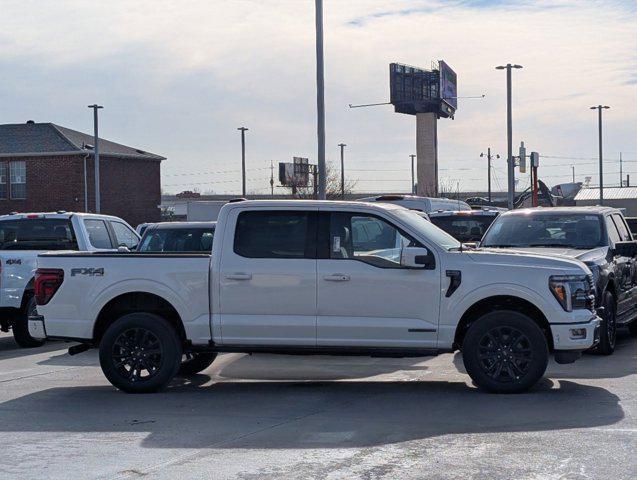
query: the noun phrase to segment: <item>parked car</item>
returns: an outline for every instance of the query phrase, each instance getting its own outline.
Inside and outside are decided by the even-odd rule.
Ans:
[[[608,207],[591,206],[587,207],[565,207],[525,209],[504,213],[490,226],[481,243],[481,247],[514,250],[537,254],[557,254],[583,261],[591,269],[596,289],[596,305],[603,320],[598,350],[604,354],[611,354],[615,348],[617,326],[628,326],[633,334],[637,334],[637,265],[636,260],[637,246],[620,210]]]
[[[471,210],[471,207],[464,201],[445,198],[424,197],[413,195],[382,195],[374,197],[366,197],[357,200],[365,202],[376,202],[389,203],[402,206],[409,209],[428,213],[439,210],[449,211],[456,210]]]
[[[162,252],[166,253],[185,252],[200,252],[211,253],[213,238],[216,222],[164,222],[150,225],[145,231],[140,243],[138,251],[142,253]]]
[[[479,210],[461,211],[442,211],[432,212],[428,214],[431,222],[461,242],[479,242],[488,228],[499,214],[501,213],[499,209],[494,209],[484,208]]]
[[[544,374],[551,351],[559,363],[570,363],[595,344],[600,320],[592,310],[594,297],[591,271],[580,261],[498,251],[463,250],[460,243],[415,212],[395,205],[297,200],[293,201],[244,201],[226,204],[221,210],[213,242],[212,255],[196,254],[157,255],[62,252],[41,253],[35,284],[39,315],[30,317],[30,331],[33,336],[69,339],[83,343],[70,349],[73,354],[98,346],[101,369],[113,385],[127,392],[152,392],[165,387],[181,368],[192,374],[206,368],[220,352],[397,356],[426,356],[461,349],[466,370],[478,386],[492,392],[520,392],[532,387]],[[184,352],[190,359],[182,363]]]
[[[120,244],[132,247],[138,243],[139,238],[131,227],[120,218],[104,215],[60,212],[58,213],[19,213],[0,216],[0,329],[6,332],[12,328],[15,340],[21,347],[33,347],[43,344],[41,339],[35,340],[28,332],[28,314],[35,310],[34,289],[34,277],[38,253],[55,250],[70,250],[93,251],[116,250]]]
[[[136,230],[135,228],[137,234],[141,237],[149,226],[153,225],[153,223],[142,223],[138,225],[137,224]]]

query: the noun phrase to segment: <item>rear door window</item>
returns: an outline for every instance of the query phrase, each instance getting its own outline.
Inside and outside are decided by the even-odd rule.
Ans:
[[[105,249],[114,249],[105,221],[98,219],[84,219],[84,225],[87,231],[89,242],[94,248]]]
[[[244,211],[239,214],[236,226],[234,242],[234,252],[238,255],[248,258],[268,258],[291,259],[316,258],[316,212],[304,211]]]
[[[37,218],[29,219],[6,220],[0,222],[0,250],[42,250],[46,251],[55,250],[77,250],[78,248],[74,231],[70,221],[67,219]]]

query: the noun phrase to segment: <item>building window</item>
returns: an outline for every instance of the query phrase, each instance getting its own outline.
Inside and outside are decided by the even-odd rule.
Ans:
[[[14,161],[10,163],[10,172],[11,194],[12,199],[26,199],[26,161]]]
[[[7,199],[7,162],[2,161],[4,162],[0,162],[0,199]]]

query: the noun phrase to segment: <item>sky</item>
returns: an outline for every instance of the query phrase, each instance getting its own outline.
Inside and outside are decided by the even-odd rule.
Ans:
[[[314,0],[55,0],[0,0],[0,123],[49,122],[91,133],[92,113],[86,106],[96,102],[106,107],[100,111],[100,136],[165,156],[162,168],[162,189],[167,193],[195,189],[201,192],[241,193],[239,126],[246,126],[247,186],[250,193],[269,193],[270,165],[291,161],[294,155],[317,159]],[[493,68],[511,61],[525,67],[513,72],[513,141],[541,154],[539,177],[550,185],[570,181],[574,164],[577,182],[589,177],[597,185],[597,114],[588,107],[601,104],[612,107],[604,112],[604,184],[619,184],[619,156],[622,152],[625,172],[637,180],[637,2],[566,0],[530,1],[466,0],[324,0],[326,132],[327,160],[339,169],[339,143],[345,143],[346,176],[360,192],[405,192],[410,190],[410,154],[415,153],[415,117],[394,112],[391,106],[350,109],[347,104],[386,102],[389,97],[389,63],[396,62],[427,68],[442,58],[457,72],[459,96],[486,96],[478,99],[460,99],[455,120],[440,119],[438,129],[440,182],[463,191],[486,190],[487,178],[486,159],[479,156],[489,147],[502,158],[493,160],[494,191],[506,188],[506,74]],[[518,174],[520,189],[528,185],[528,174]]]

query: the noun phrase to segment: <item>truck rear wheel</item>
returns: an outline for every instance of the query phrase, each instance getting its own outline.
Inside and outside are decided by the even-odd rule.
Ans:
[[[26,302],[25,308],[18,313],[15,318],[12,325],[14,339],[19,346],[25,348],[32,348],[41,346],[46,342],[43,340],[35,339],[30,335],[28,327],[28,316],[36,314],[36,304],[34,296],[30,296]]]
[[[469,375],[478,387],[489,392],[502,393],[516,393],[528,390],[542,378],[547,368],[549,353],[547,341],[539,326],[529,317],[516,311],[501,310],[490,312],[482,316],[471,325],[463,341],[462,352],[464,365]]]
[[[208,353],[195,353],[189,352],[182,355],[182,362],[179,371],[179,375],[186,376],[198,374],[210,366],[218,355],[214,352]]]
[[[127,314],[118,319],[107,329],[100,343],[99,354],[100,364],[106,378],[117,388],[128,393],[146,393],[159,391],[167,386],[179,370],[182,357],[182,348],[179,335],[165,319],[155,314],[142,312]]]

